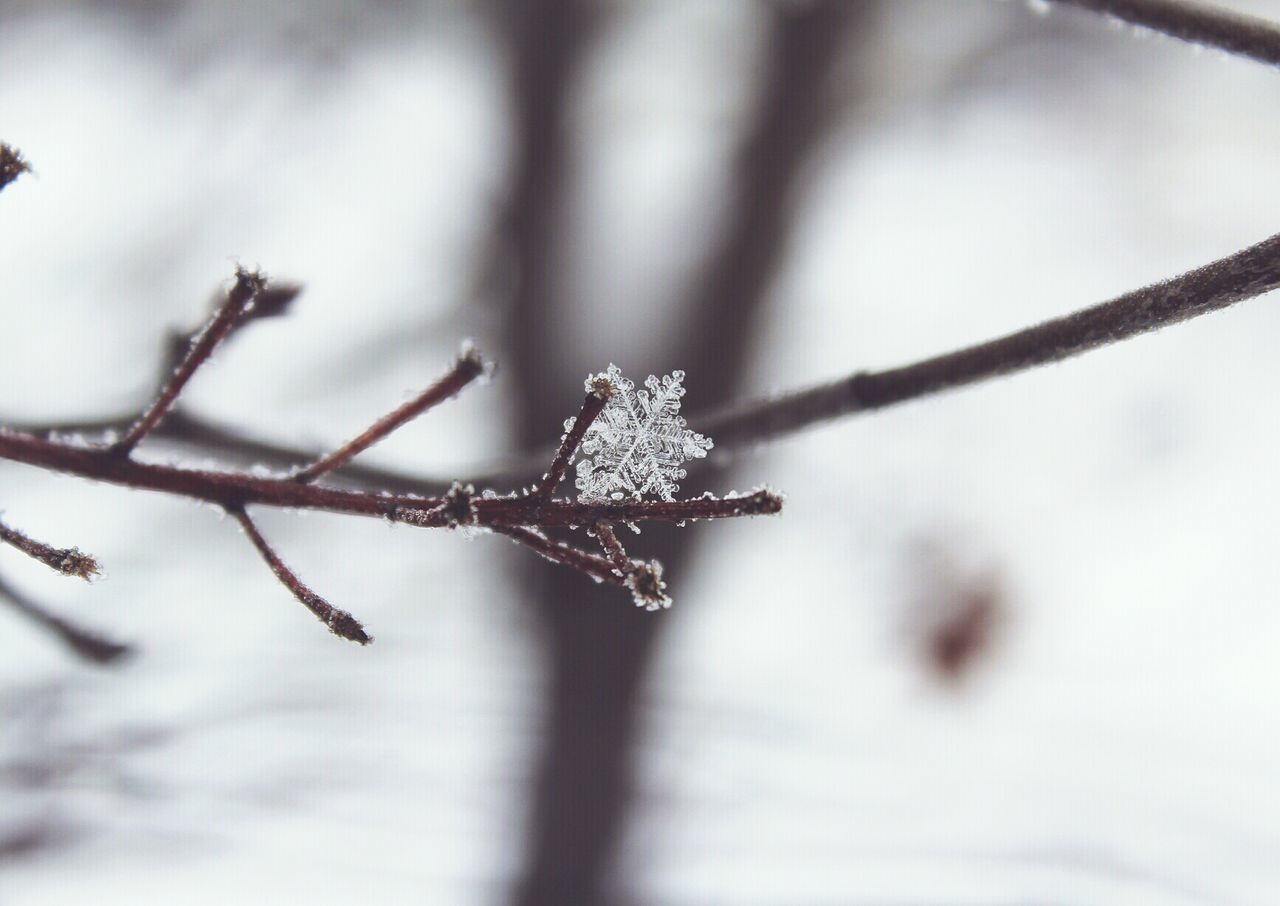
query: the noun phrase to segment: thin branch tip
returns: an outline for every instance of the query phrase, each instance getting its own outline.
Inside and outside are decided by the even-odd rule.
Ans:
[[[76,548],[58,548],[35,539],[0,521],[0,541],[8,544],[63,575],[80,578],[89,581],[101,574],[101,566],[94,557]]]
[[[295,598],[312,612],[334,635],[364,645],[370,644],[373,640],[358,620],[350,613],[335,607],[305,584],[283,561],[274,549],[261,533],[256,524],[242,505],[229,505],[224,508],[240,525],[251,542],[277,578]]]
[[[356,642],[364,647],[373,642],[373,637],[368,634],[362,624],[351,613],[334,608],[326,624],[333,634],[345,639]]]
[[[66,551],[59,565],[59,569],[64,575],[80,578],[87,582],[101,575],[101,566],[95,558],[82,552],[75,547]]]
[[[530,496],[537,501],[546,502],[550,500],[556,488],[564,477],[591,426],[604,410],[607,403],[614,393],[614,384],[606,374],[589,377],[586,382],[587,392],[577,416],[566,424],[566,431],[551,465]]]
[[[267,278],[261,271],[237,265],[233,285],[207,324],[192,336],[188,349],[173,372],[159,389],[154,400],[123,437],[110,447],[111,452],[118,457],[127,458],[138,444],[158,427],[173,408],[186,385],[199,369],[208,362],[214,352],[245,319],[246,312],[267,285]]]
[[[631,591],[635,605],[651,612],[668,609],[672,606],[672,600],[666,592],[666,584],[663,578],[663,566],[657,559],[637,564],[625,581],[627,588]]]
[[[358,455],[381,441],[408,423],[442,402],[455,396],[485,372],[485,362],[478,354],[470,355],[463,351],[448,373],[412,399],[376,420],[360,434],[293,474],[291,481],[306,485],[341,468]]]
[[[475,377],[491,378],[496,372],[497,366],[495,362],[487,358],[471,340],[467,338],[461,345],[457,358],[457,368],[474,373]]]
[[[599,400],[606,402],[616,393],[617,388],[613,381],[607,375],[602,373],[597,375],[590,379],[590,388],[589,392]]]

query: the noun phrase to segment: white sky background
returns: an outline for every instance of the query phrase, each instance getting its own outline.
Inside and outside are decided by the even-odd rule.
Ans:
[[[789,494],[783,518],[696,528],[708,556],[697,574],[671,577],[677,609],[647,700],[642,807],[623,858],[647,903],[1270,903],[1280,883],[1280,756],[1272,464],[1280,447],[1275,304],[1266,298],[1058,366],[825,428],[741,460],[742,486],[765,480]],[[4,575],[63,611],[141,643],[143,656],[116,673],[81,669],[26,625],[0,610],[0,780],[36,762],[65,766],[45,785],[4,783],[0,833],[48,819],[72,835],[73,846],[2,868],[0,903],[176,901],[498,902],[517,861],[542,682],[529,614],[492,564],[513,562],[502,545],[331,517],[264,513],[262,527],[309,583],[366,620],[378,641],[366,651],[330,638],[274,581],[245,541],[209,509],[1,466],[5,517],[43,539],[85,547],[107,564],[107,579],[83,588],[2,551]],[[415,18],[344,23],[339,40],[311,20],[211,8],[151,31],[81,11],[10,15],[0,28],[0,136],[24,149],[39,171],[0,195],[0,416],[87,417],[138,403],[165,328],[195,323],[236,260],[308,283],[292,317],[248,330],[190,388],[191,407],[291,443],[337,442],[438,374],[463,335],[493,336],[500,314],[475,290],[476,249],[501,194],[506,142],[501,77],[482,30],[456,7],[432,6]],[[1037,21],[1022,3],[894,4],[878,43],[876,100],[831,141],[813,177],[748,393],[909,361],[1087,305],[1238,249],[1277,231],[1280,73],[1058,11]],[[734,2],[634,6],[600,45],[578,99],[579,161],[563,282],[584,312],[565,334],[633,336],[616,354],[626,370],[664,337],[662,305],[692,262],[687,239],[714,227],[722,165],[757,52],[751,18]],[[922,536],[950,546],[962,564],[998,569],[1012,615],[994,659],[960,691],[937,688],[912,657],[899,628],[913,588],[911,545]],[[484,460],[503,443],[504,374],[371,453],[374,460],[434,472]],[[698,374],[689,364],[687,410],[697,410]],[[1280,19],[1280,2],[1248,6]]]

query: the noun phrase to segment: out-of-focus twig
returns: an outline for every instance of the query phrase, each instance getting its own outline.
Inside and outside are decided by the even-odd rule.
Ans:
[[[0,576],[0,601],[56,637],[72,652],[85,661],[104,666],[118,663],[133,653],[134,647],[128,644],[112,640],[96,632],[77,625],[68,618],[54,614]]]

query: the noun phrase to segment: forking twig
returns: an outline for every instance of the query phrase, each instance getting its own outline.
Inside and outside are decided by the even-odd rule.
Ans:
[[[781,509],[781,497],[763,489],[747,496],[610,503],[553,500],[552,495],[593,421],[610,398],[612,387],[607,377],[598,377],[544,479],[533,494],[474,493],[474,487],[454,482],[447,493],[435,495],[337,489],[316,483],[439,403],[455,395],[489,368],[479,353],[467,347],[447,374],[413,399],[380,418],[354,438],[287,476],[271,477],[243,472],[191,469],[137,460],[133,451],[163,425],[187,384],[237,328],[259,318],[280,315],[299,293],[297,287],[272,285],[261,272],[237,268],[232,286],[207,323],[190,338],[174,369],[161,380],[153,399],[118,441],[97,446],[71,440],[0,427],[0,458],[142,490],[150,490],[205,501],[219,506],[236,520],[279,581],[338,636],[364,644],[372,640],[356,617],[333,606],[299,579],[261,533],[246,509],[251,505],[328,510],[430,528],[471,528],[498,532],[552,560],[596,578],[631,587],[638,603],[653,604],[635,592],[635,577],[644,571],[643,565],[628,574],[616,571],[609,560],[546,536],[541,529],[592,524],[606,518],[631,522],[715,519],[775,513]],[[97,563],[74,549],[57,549],[0,524],[0,539],[65,573],[88,576],[97,571]],[[662,584],[654,564],[655,588]],[[21,160],[6,148],[7,160]]]

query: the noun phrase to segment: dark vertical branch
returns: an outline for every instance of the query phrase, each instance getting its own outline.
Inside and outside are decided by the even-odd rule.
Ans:
[[[550,906],[598,902],[625,798],[619,761],[630,735],[631,719],[614,720],[599,703],[628,701],[635,651],[607,627],[625,624],[642,635],[651,631],[640,615],[620,609],[583,606],[592,593],[577,580],[564,582],[543,573],[526,573],[526,586],[537,590],[537,611],[548,629],[551,699],[544,746],[533,793],[524,876],[513,901],[520,906]],[[558,306],[553,287],[560,211],[566,179],[569,105],[574,81],[596,26],[596,8],[585,0],[497,0],[511,57],[511,96],[514,138],[511,189],[501,228],[518,276],[510,311],[506,357],[519,388],[517,441],[524,450],[540,446],[563,405],[544,379],[548,366],[564,354],[549,329]],[[582,683],[595,689],[585,696]]]
[[[537,608],[547,627],[551,651],[551,712],[534,798],[527,869],[516,902],[522,906],[598,902],[607,898],[608,872],[632,794],[632,745],[637,728],[638,694],[663,620],[650,614],[608,606],[573,577],[545,571],[527,583],[541,589]],[[846,0],[769,4],[770,34],[759,97],[733,168],[735,193],[725,233],[714,246],[688,297],[689,323],[662,369],[671,370],[699,360],[699,399],[713,406],[737,390],[744,367],[747,343],[768,285],[782,258],[794,189],[825,122],[825,87],[852,20],[865,14],[867,4]],[[520,389],[521,445],[530,450],[545,442],[545,427],[562,404],[538,378],[563,352],[548,329],[555,304],[551,283],[556,215],[563,180],[565,96],[586,32],[586,14],[577,3],[532,3],[523,15],[512,15],[519,150],[508,227],[520,274],[509,349]],[[675,533],[646,532],[647,546],[669,567],[681,560]],[[655,601],[663,598],[660,573],[652,572],[653,588],[642,589]]]
[[[819,0],[809,3],[770,3],[771,28],[756,113],[735,161],[734,197],[728,215],[726,232],[709,255],[688,296],[690,320],[665,367],[687,367],[689,362],[702,361],[697,376],[699,405],[715,406],[737,394],[745,368],[749,340],[754,333],[771,282],[783,262],[790,233],[792,209],[812,155],[829,126],[831,74],[855,24],[869,20],[872,4],[863,0]],[[715,349],[713,360],[707,361],[706,350]]]

